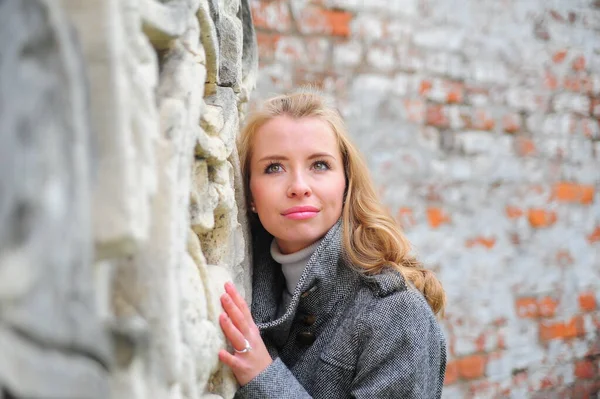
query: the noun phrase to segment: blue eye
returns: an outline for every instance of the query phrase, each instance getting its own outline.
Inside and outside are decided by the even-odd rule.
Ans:
[[[283,169],[280,163],[270,163],[265,169],[265,173],[269,174],[274,173],[278,173],[282,171]]]
[[[313,164],[313,168],[318,171],[330,170],[330,165],[325,161],[317,161]]]

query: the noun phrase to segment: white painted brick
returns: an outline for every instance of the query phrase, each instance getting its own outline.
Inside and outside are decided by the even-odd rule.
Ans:
[[[462,29],[447,27],[429,27],[429,28],[414,32],[413,41],[417,46],[430,49],[435,49],[449,51],[457,51],[462,48],[465,38],[466,32]]]
[[[359,42],[355,41],[350,41],[345,43],[338,43],[333,46],[333,59],[334,65],[341,67],[353,67],[358,65],[362,58],[363,51],[362,46]]]
[[[580,114],[585,115],[589,114],[590,106],[590,101],[589,97],[582,95],[571,93],[561,93],[556,95],[553,101],[553,106],[555,111],[560,112],[575,112]]]
[[[372,45],[367,50],[367,62],[372,66],[378,69],[385,71],[389,71],[393,69],[396,65],[396,58],[394,48],[393,46],[377,45]]]

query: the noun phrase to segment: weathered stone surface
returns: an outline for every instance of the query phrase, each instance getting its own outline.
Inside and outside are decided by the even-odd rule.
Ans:
[[[234,90],[239,91],[242,78],[242,58],[243,38],[243,28],[241,20],[237,16],[237,11],[230,13],[226,12],[222,13],[216,27],[219,33],[219,66],[218,85],[230,87],[234,88]],[[237,3],[233,0],[232,3]]]
[[[243,28],[242,68],[242,79],[243,85],[242,89],[249,91],[255,88],[258,72],[258,56],[257,41],[252,18],[252,15],[250,11],[249,0],[241,0],[241,17]]]
[[[118,276],[118,294],[147,321],[151,334],[147,355],[148,359],[147,366],[149,388],[159,396],[167,395],[172,385],[180,380],[182,358],[180,317],[177,281],[177,265],[182,259],[182,252],[173,249],[180,247],[180,238],[173,227],[174,221],[178,219],[179,209],[176,202],[177,188],[177,160],[174,156],[175,152],[171,143],[163,143],[157,150],[157,157],[161,167],[158,171],[158,190],[152,205],[152,222],[149,238],[145,245],[134,257],[120,262]],[[128,317],[128,315],[116,313],[116,317]]]
[[[248,261],[233,188],[240,174],[234,147],[241,111],[253,84],[252,66],[257,60],[256,48],[251,27],[239,1],[200,0],[92,0],[88,1],[6,0],[0,3],[0,128],[0,396],[20,397],[164,399],[232,398],[237,387],[234,376],[218,360],[218,351],[227,345],[217,320],[221,310],[219,299],[225,281],[235,280],[243,294],[249,291]],[[62,12],[66,13],[74,25],[70,27]],[[81,55],[74,43],[81,43]]]
[[[10,393],[11,397],[40,398],[89,399],[98,399],[107,398],[109,393],[106,378],[106,369],[94,359],[82,353],[78,355],[72,352],[62,351],[58,347],[50,348],[30,340],[26,337],[17,333],[13,330],[0,326],[0,348],[2,352],[0,359],[0,388]]]
[[[219,196],[215,186],[211,184],[208,178],[208,166],[205,160],[199,160],[194,162],[192,174],[192,186],[190,204],[190,209],[191,225],[193,230],[198,233],[209,232],[214,226],[214,211],[218,204]]]
[[[4,387],[13,395],[27,397],[104,397],[108,388],[105,369],[109,362],[108,340],[96,311],[92,267],[93,252],[90,213],[89,182],[94,161],[91,149],[87,87],[82,64],[82,56],[63,11],[53,3],[43,1],[4,1],[0,5],[0,67],[0,351],[0,391]],[[96,388],[94,393],[89,391],[90,385]]]
[[[153,144],[158,135],[158,128],[154,92],[157,81],[158,72],[156,56],[140,29],[141,20],[138,0],[114,1],[91,1],[82,3],[75,0],[65,0],[64,4],[76,26],[83,47],[92,96],[90,97],[92,124],[95,134],[98,173],[94,186],[94,234],[99,258],[106,258],[135,252],[138,244],[147,237],[150,220],[149,212],[150,198],[156,188]]]
[[[191,13],[196,11],[190,1],[184,0],[172,1],[165,3],[154,0],[141,0],[142,8],[143,30],[155,48],[162,49],[167,48],[170,42],[183,34],[187,26],[187,21]],[[196,7],[199,2],[194,0]]]
[[[237,105],[238,100],[233,89],[226,87],[217,87],[216,92],[207,96],[205,100],[207,104],[220,108],[224,122],[223,126],[219,132],[219,137],[224,146],[225,158],[228,158],[232,152],[235,145],[235,141],[239,127],[239,117]]]
[[[200,26],[201,33],[200,38],[206,54],[206,66],[207,72],[206,83],[214,88],[219,80],[219,72],[220,54],[218,37],[215,23],[218,22],[218,7],[215,0],[201,2],[197,15]]]

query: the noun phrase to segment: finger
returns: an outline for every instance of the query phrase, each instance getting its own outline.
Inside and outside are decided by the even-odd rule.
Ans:
[[[218,356],[221,362],[222,362],[231,368],[234,372],[241,368],[240,360],[234,355],[223,349],[219,351]]]
[[[241,350],[245,348],[246,344],[246,340],[244,336],[233,324],[228,316],[224,312],[219,319],[221,327],[228,341],[230,342],[234,349]]]
[[[233,301],[229,294],[226,293],[221,296],[221,301],[223,308],[235,326],[242,334],[246,336],[249,331],[249,327],[246,319],[241,311],[238,307]]]
[[[246,319],[249,321],[253,320],[252,317],[251,312],[244,298],[240,295],[235,287],[230,281],[225,284],[225,291],[230,295],[233,301],[238,307]]]

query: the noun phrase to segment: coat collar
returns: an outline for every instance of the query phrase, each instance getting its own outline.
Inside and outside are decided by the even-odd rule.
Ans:
[[[336,304],[354,287],[358,280],[358,273],[348,266],[342,251],[342,221],[338,221],[325,236],[309,260],[292,295],[291,302],[281,316],[277,318],[277,311],[285,284],[285,279],[281,271],[281,266],[272,259],[268,250],[268,245],[261,243],[261,248],[257,248],[254,266],[252,312],[258,327],[261,331],[275,332],[286,337],[300,303],[303,311],[321,317],[325,317],[334,310]]]

